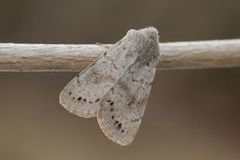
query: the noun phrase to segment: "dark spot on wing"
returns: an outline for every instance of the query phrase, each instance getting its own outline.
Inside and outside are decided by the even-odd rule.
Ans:
[[[119,129],[121,129],[122,125],[120,122],[117,127]]]
[[[149,66],[149,63],[147,61],[147,66]]]
[[[122,130],[120,131],[124,133],[124,130]]]
[[[104,52],[104,56],[106,56],[107,52]]]
[[[149,83],[149,85],[150,87],[153,83],[153,81]]]
[[[94,102],[90,101],[88,102],[91,104]]]
[[[85,97],[83,100],[85,103],[87,101]]]
[[[114,119],[114,116],[112,116],[112,119]]]
[[[73,92],[69,92],[69,95],[73,94],[71,93]]]
[[[95,102],[99,102],[101,100],[99,98],[95,100]]]
[[[112,106],[114,103],[115,102],[111,102],[110,105]]]
[[[110,110],[112,113],[114,109],[112,108],[110,108]]]
[[[117,65],[113,63],[112,64],[114,68],[114,69],[118,69]]]
[[[120,122],[116,121],[115,120],[115,124],[118,124]]]
[[[111,88],[111,92],[114,93],[114,88]]]
[[[137,122],[141,120],[141,118],[138,118],[131,120],[131,122]]]
[[[111,102],[111,100],[107,100],[107,102]]]
[[[75,97],[72,97],[73,100],[75,100]]]
[[[82,99],[81,95],[80,97],[77,98],[78,101],[81,101]]]
[[[134,105],[135,100],[134,96],[127,104],[130,108],[133,103]]]

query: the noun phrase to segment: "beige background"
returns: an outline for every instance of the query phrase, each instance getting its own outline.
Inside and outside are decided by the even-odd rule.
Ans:
[[[59,105],[58,96],[61,90],[76,73],[0,73],[0,159],[7,160],[62,160],[69,159],[77,160],[81,159],[112,160],[125,159],[188,160],[240,160],[240,83],[240,68],[230,69],[191,70],[185,71],[164,71],[158,72],[156,78],[142,125],[132,145],[125,147],[121,147],[108,140],[101,131],[95,119],[85,119],[72,115]],[[137,0],[133,1],[127,0],[48,0],[0,0],[0,42],[33,43],[114,43],[124,35],[129,28],[140,28],[151,25],[160,29],[160,42],[175,41],[221,39],[240,38],[240,2],[236,0],[148,0]]]

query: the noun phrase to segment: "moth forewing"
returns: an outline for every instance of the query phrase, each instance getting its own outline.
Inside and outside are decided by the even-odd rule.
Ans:
[[[60,104],[69,111],[79,116],[87,118],[96,116],[99,107],[99,103],[102,99],[102,98],[129,67],[131,65],[135,62],[143,48],[139,46],[140,40],[138,36],[138,31],[134,30],[130,30],[125,37],[118,42],[111,48],[108,50],[94,62],[70,81],[60,94]]]
[[[101,128],[107,137],[113,141],[121,145],[126,145],[130,144],[133,140],[137,132],[141,122],[145,109],[150,92],[152,83],[155,75],[156,67],[159,55],[159,48],[158,33],[156,29],[152,28],[147,28],[138,31],[134,33],[138,43],[135,47],[139,50],[138,54],[138,58],[136,59],[135,63],[131,64],[121,77],[113,86],[103,97],[100,103],[100,107],[98,111],[97,118],[99,124]]]

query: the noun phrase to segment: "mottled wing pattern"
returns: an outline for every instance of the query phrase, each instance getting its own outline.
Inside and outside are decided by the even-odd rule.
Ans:
[[[75,77],[69,83],[63,90],[60,95],[60,102],[66,109],[75,114],[79,116],[87,118],[96,116],[99,105],[99,103],[102,99],[102,98],[113,85],[122,75],[129,67],[131,65],[135,62],[138,56],[139,48],[135,46],[138,46],[137,39],[135,35],[137,31],[131,29],[124,38],[118,42],[111,48],[107,51],[88,67],[80,73]]]
[[[99,124],[106,136],[113,141],[121,145],[126,145],[130,144],[133,140],[139,128],[143,116],[150,92],[156,69],[156,65],[158,61],[159,53],[158,34],[156,30],[152,28],[148,28],[148,30],[139,30],[143,32],[142,43],[143,48],[136,62],[129,67],[122,76],[102,99],[98,113],[97,118]]]

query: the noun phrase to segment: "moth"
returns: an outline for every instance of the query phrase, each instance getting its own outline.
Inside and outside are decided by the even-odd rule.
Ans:
[[[67,86],[63,89],[60,95],[60,104],[65,108],[72,113],[85,118],[97,117],[98,124],[107,137],[111,140],[121,145],[129,145],[133,140],[139,128],[147,103],[151,88],[153,82],[160,53],[159,48],[159,41],[158,32],[153,26],[138,30],[129,30],[126,35],[92,63],[69,82]]]

